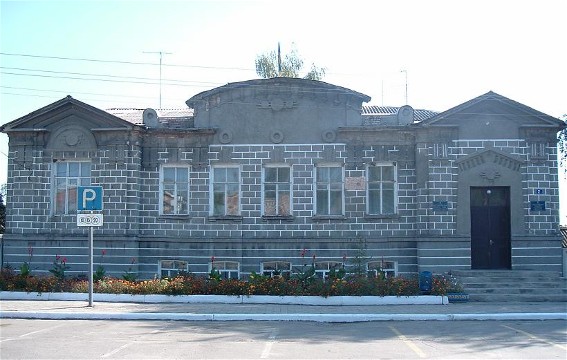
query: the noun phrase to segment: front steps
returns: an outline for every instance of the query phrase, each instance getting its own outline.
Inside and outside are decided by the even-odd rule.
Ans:
[[[501,302],[513,301],[518,302],[541,302],[545,301],[556,302],[567,302],[567,278],[561,276],[560,272],[520,270],[458,270],[451,273],[461,281],[465,290],[470,296],[470,301]]]

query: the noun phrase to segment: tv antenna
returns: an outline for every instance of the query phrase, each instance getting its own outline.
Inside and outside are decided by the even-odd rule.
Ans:
[[[150,54],[159,54],[159,107],[161,110],[162,106],[162,61],[163,55],[169,54],[173,54],[169,52],[157,51],[153,51],[155,52],[145,52],[143,53]]]
[[[407,70],[404,69],[404,70],[399,71],[405,73],[405,104],[408,105],[408,79]]]

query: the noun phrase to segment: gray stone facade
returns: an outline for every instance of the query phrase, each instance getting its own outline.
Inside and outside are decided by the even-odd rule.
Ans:
[[[171,259],[193,273],[208,273],[212,260],[243,278],[276,260],[294,267],[315,260],[321,269],[353,259],[364,248],[366,262],[383,265],[398,274],[412,275],[425,270],[440,272],[476,267],[470,259],[483,255],[483,236],[505,236],[503,255],[498,259],[480,260],[482,268],[562,271],[556,136],[563,122],[492,92],[438,114],[405,106],[400,108],[382,108],[363,105],[371,98],[355,91],[317,81],[278,78],[230,84],[198,94],[187,101],[188,109],[178,111],[113,109],[106,112],[68,97],[0,127],[9,137],[7,231],[3,239],[3,264],[17,267],[29,260],[34,272],[47,272],[57,255],[66,256],[72,274],[86,273],[88,228],[77,227],[74,205],[63,200],[75,199],[73,181],[104,187],[104,226],[95,229],[95,265],[102,264],[109,275],[119,276],[128,270],[150,279],[171,265]],[[492,193],[503,194],[505,216],[510,222],[490,227],[478,236],[473,221],[477,191]],[[284,179],[270,184],[268,169],[283,169]],[[85,163],[86,176],[74,175],[74,167]],[[271,186],[278,189],[272,199]]]

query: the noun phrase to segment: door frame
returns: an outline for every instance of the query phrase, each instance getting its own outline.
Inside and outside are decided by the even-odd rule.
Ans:
[[[469,191],[470,195],[471,253],[471,269],[487,269],[491,270],[500,269],[511,269],[511,191],[509,186],[471,186]],[[491,205],[491,198],[493,202]]]

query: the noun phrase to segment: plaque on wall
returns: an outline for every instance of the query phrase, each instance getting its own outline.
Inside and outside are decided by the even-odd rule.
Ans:
[[[530,201],[530,211],[544,211],[546,210],[546,206],[545,201]]]
[[[433,201],[432,204],[432,210],[435,211],[448,211],[448,201]]]

